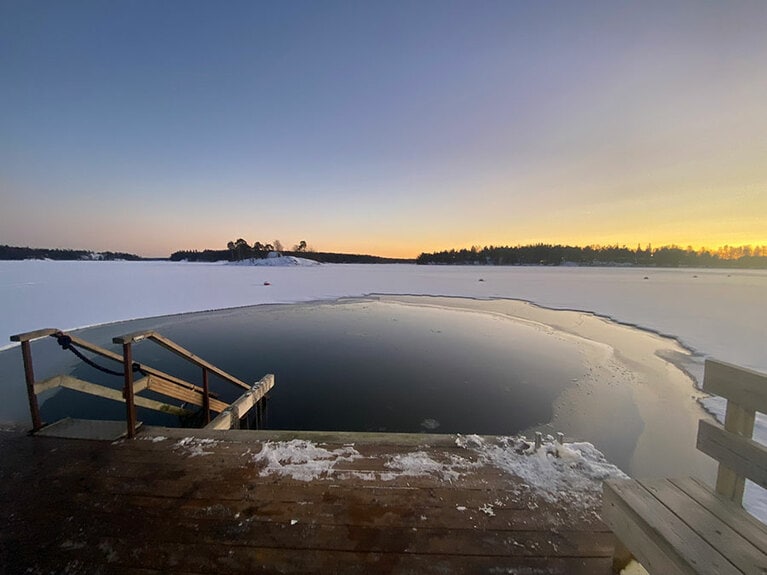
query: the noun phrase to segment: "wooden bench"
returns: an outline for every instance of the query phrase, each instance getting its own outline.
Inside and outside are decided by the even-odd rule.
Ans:
[[[752,440],[756,412],[767,413],[767,375],[718,361],[707,360],[705,367],[703,390],[728,399],[724,426],[704,420],[700,421],[697,442],[697,449],[719,461],[716,487],[714,491],[695,479],[609,480],[604,483],[603,520],[644,567],[653,575],[694,574],[728,575],[733,574],[767,574],[767,527],[741,508],[746,478],[767,489],[767,447]]]

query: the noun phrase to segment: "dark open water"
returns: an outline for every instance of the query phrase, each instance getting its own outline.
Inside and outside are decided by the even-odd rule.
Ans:
[[[248,383],[274,372],[277,382],[268,402],[268,428],[278,429],[513,434],[551,419],[553,400],[584,371],[578,346],[539,327],[485,314],[379,302],[373,299],[311,304],[261,306],[224,311],[146,319],[81,330],[81,337],[113,349],[111,337],[152,328]],[[43,417],[50,422],[64,416],[124,419],[124,405],[62,389],[43,403]],[[99,373],[57,347],[52,339],[33,343],[38,380],[56,373],[69,373],[86,380],[121,388],[121,379]],[[200,384],[200,371],[149,341],[133,346],[136,360]],[[20,355],[17,348],[0,353],[0,371],[13,374],[20,389],[4,407],[4,417],[26,417]],[[179,425],[178,419],[139,408],[139,418],[148,424]],[[226,400],[234,400],[242,390],[213,378],[211,387]]]

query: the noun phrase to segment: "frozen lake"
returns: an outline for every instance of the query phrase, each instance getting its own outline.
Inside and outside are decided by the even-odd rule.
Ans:
[[[373,381],[355,405],[344,405],[337,389],[332,389],[340,412],[350,415],[343,426],[363,429],[416,430],[438,425],[437,431],[469,431],[456,423],[456,412],[479,433],[511,433],[521,430],[565,431],[569,436],[591,441],[627,470],[664,473],[678,466],[703,468],[707,465],[679,458],[673,449],[662,450],[664,432],[694,454],[694,423],[700,415],[693,386],[678,366],[699,378],[704,357],[709,356],[767,372],[764,343],[767,332],[767,273],[761,271],[615,268],[449,267],[403,265],[327,265],[311,267],[277,268],[158,262],[0,262],[0,333],[11,334],[43,327],[73,328],[138,318],[260,304],[334,301],[342,297],[386,294],[450,296],[423,306],[422,299],[299,306],[292,320],[283,306],[224,312],[213,317],[189,316],[143,320],[128,328],[109,326],[88,331],[98,339],[159,324],[162,331],[215,362],[216,344],[234,325],[241,334],[247,326],[268,324],[270,329],[247,334],[248,347],[234,347],[257,378],[266,371],[276,371],[279,391],[270,410],[270,424],[286,428],[318,425],[306,388],[312,380],[311,364],[327,359],[322,369],[341,374],[341,381],[370,378],[363,369],[372,364],[390,381],[400,377],[384,359],[395,353],[392,342],[400,341],[405,353],[401,368],[420,377],[413,409],[397,395],[388,404],[381,390],[404,395],[410,383],[389,387]],[[0,353],[0,421],[15,421],[26,409],[17,350]],[[335,355],[317,351],[311,345],[323,333],[342,333]],[[528,358],[552,371],[526,388],[530,373],[518,368]],[[461,392],[472,377],[486,386],[460,410]],[[534,400],[515,410],[516,401],[502,402],[504,384]],[[545,310],[510,300],[527,300],[552,309],[592,312],[615,320],[608,322],[588,314]],[[620,326],[618,322],[676,338],[685,348],[650,333]],[[438,350],[430,366],[429,345],[451,338],[451,342]],[[306,403],[290,412],[278,408],[281,402],[297,401]],[[289,358],[279,370],[269,368],[269,357]],[[223,368],[234,370],[235,355],[220,359]],[[473,368],[462,373],[446,356]],[[475,303],[455,304],[454,297],[473,298]],[[663,414],[674,413],[675,430]],[[433,397],[448,397],[454,400],[441,404]],[[499,315],[515,319],[498,323]],[[455,349],[472,350],[462,356]],[[395,307],[400,315],[392,322]]]

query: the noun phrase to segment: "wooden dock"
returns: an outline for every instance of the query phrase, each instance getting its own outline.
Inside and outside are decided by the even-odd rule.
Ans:
[[[428,435],[189,430],[145,427],[138,430],[136,439],[115,442],[48,438],[0,431],[0,573],[26,573],[198,573],[488,573],[594,575],[611,573],[614,538],[598,516],[599,502],[575,507],[550,501],[525,481],[483,460],[475,451],[456,445],[456,436]]]

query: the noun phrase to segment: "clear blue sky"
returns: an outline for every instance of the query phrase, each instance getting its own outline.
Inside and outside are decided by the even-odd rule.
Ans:
[[[434,249],[533,242],[731,244],[767,242],[767,2],[380,1],[323,2],[71,1],[0,0],[0,244],[129,251],[162,257],[177,249],[219,247],[236,238],[293,244],[303,239],[317,249],[409,256]]]

